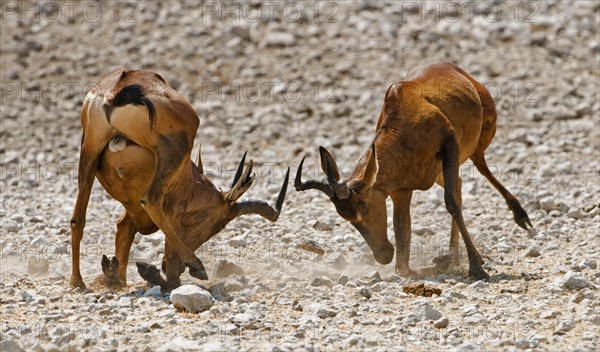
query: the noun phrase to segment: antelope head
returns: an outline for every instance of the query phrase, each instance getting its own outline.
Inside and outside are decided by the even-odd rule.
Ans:
[[[274,222],[278,219],[285,197],[287,189],[289,174],[289,167],[288,169],[285,178],[274,207],[264,201],[256,200],[239,200],[242,196],[251,186],[255,178],[255,174],[252,173],[253,163],[251,159],[246,166],[246,154],[245,152],[239,164],[231,186],[230,190],[223,192],[218,191],[210,181],[204,176],[201,158],[201,153],[199,149],[196,164],[200,175],[196,177],[196,182],[200,184],[200,187],[207,187],[216,191],[214,192],[206,192],[206,188],[199,189],[196,210],[202,213],[202,216],[194,215],[195,220],[200,222],[196,226],[204,231],[209,230],[211,236],[221,230],[228,222],[241,215],[254,214],[259,215],[268,220]],[[206,194],[212,194],[212,197],[206,199]]]
[[[378,166],[375,144],[372,144],[370,148],[361,159],[350,177],[346,179],[341,179],[336,162],[330,153],[323,147],[319,148],[322,169],[326,175],[326,181],[310,180],[302,183],[301,176],[304,157],[299,165],[294,184],[296,191],[302,191],[315,188],[326,194],[334,205],[339,215],[352,224],[361,234],[371,249],[376,260],[382,264],[387,264],[393,259],[394,248],[387,238],[387,229],[386,194],[374,187],[377,178]]]

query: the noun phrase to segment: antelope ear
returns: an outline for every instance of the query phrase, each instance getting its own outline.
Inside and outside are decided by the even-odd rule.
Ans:
[[[328,180],[332,179],[337,182],[341,179],[336,162],[332,156],[322,145],[319,149],[321,161],[321,167],[327,176]]]
[[[358,181],[360,185],[360,191],[367,191],[371,189],[376,180],[378,169],[378,165],[376,153],[376,148],[373,142],[369,151],[368,160],[365,167],[363,174],[360,180]]]

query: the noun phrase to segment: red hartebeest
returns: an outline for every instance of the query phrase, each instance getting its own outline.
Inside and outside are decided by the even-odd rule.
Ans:
[[[437,63],[412,70],[404,80],[390,86],[386,93],[383,107],[378,120],[375,138],[371,146],[357,164],[349,178],[342,181],[335,160],[327,150],[320,148],[321,166],[327,177],[327,182],[313,181],[301,182],[302,160],[295,181],[296,190],[318,189],[328,195],[340,215],[351,223],[362,235],[379,263],[388,264],[394,257],[394,248],[387,237],[386,197],[391,196],[394,206],[393,218],[396,246],[396,271],[401,275],[414,275],[409,266],[409,253],[411,237],[410,203],[413,190],[428,190],[435,182],[444,187],[446,207],[452,218],[449,258],[452,264],[458,264],[458,232],[462,235],[469,257],[469,276],[478,279],[485,279],[489,277],[483,268],[483,261],[469,234],[462,216],[461,185],[459,166],[470,158],[481,174],[486,177],[505,199],[518,225],[525,229],[532,226],[527,214],[516,199],[493,175],[487,166],[484,154],[495,134],[497,119],[494,101],[485,87],[460,68],[450,63]]]
[[[84,102],[81,115],[83,130],[80,155],[77,199],[71,220],[72,252],[72,271],[70,283],[73,287],[85,287],[80,273],[79,258],[88,202],[95,176],[111,196],[123,204],[125,210],[118,222],[115,242],[116,256],[111,260],[103,256],[102,265],[105,276],[111,282],[122,285],[126,284],[126,269],[131,245],[136,233],[149,234],[162,229],[166,238],[162,269],[166,274],[166,282],[155,266],[138,262],[138,270],[145,280],[169,289],[180,285],[180,274],[189,266],[191,275],[200,279],[208,278],[202,263],[193,253],[197,248],[223,229],[230,221],[242,214],[258,214],[271,221],[276,221],[280,213],[287,187],[287,174],[274,208],[261,201],[237,201],[253,182],[252,162],[244,169],[245,155],[239,165],[231,190],[227,192],[220,192],[204,174],[199,150],[196,165],[190,159],[195,134],[199,125],[199,118],[189,103],[156,73],[142,70],[116,70],[99,82],[89,93]]]

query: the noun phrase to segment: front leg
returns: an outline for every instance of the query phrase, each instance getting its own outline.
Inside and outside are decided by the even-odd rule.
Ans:
[[[175,249],[171,242],[167,240],[165,243],[165,252],[162,263],[162,271],[166,274],[167,281],[169,288],[173,289],[178,287],[181,285],[180,276],[185,271],[185,266]]]
[[[195,255],[189,245],[185,243],[177,230],[172,224],[164,210],[165,188],[171,186],[170,183],[177,183],[174,179],[182,168],[183,163],[189,163],[190,158],[188,145],[184,137],[179,135],[174,135],[168,136],[160,135],[159,142],[155,152],[156,162],[156,171],[152,182],[147,193],[140,201],[141,205],[148,214],[154,223],[162,230],[165,235],[166,239],[170,242],[185,264],[189,266],[189,271],[191,276],[204,280],[208,279],[207,275],[202,263]]]
[[[393,220],[396,245],[396,273],[401,276],[415,276],[416,273],[410,269],[409,265],[410,255],[411,231],[410,204],[412,196],[412,191],[408,190],[401,190],[395,192],[391,195],[394,206]]]

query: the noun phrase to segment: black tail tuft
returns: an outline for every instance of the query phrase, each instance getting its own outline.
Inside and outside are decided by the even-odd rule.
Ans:
[[[156,114],[154,106],[152,102],[143,94],[141,86],[136,84],[127,86],[120,90],[118,94],[114,98],[112,102],[112,106],[119,107],[124,106],[129,104],[140,105],[144,105],[148,112],[151,126],[155,126],[155,120]]]

